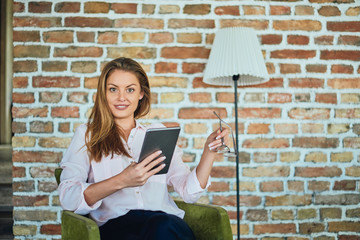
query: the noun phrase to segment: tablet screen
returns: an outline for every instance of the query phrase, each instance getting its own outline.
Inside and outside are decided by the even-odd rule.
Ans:
[[[166,174],[170,166],[171,161],[176,145],[180,130],[180,127],[171,127],[169,128],[153,128],[147,129],[141,150],[139,160],[139,162],[143,161],[145,158],[156,151],[161,150],[162,154],[166,156],[164,163],[166,164],[164,168],[156,174]]]

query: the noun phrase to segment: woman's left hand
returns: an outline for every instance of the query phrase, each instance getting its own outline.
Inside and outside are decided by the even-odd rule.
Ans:
[[[229,132],[228,128],[225,128],[223,127],[221,132],[220,129],[218,129],[209,135],[206,142],[205,141],[204,151],[207,151],[216,152],[216,149],[224,144],[227,145],[228,145],[229,139]],[[223,144],[222,141],[222,137],[223,139]]]

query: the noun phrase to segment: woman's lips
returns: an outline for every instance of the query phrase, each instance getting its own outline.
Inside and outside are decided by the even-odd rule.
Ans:
[[[127,108],[129,106],[127,105],[115,105],[115,108],[119,110],[123,110]]]

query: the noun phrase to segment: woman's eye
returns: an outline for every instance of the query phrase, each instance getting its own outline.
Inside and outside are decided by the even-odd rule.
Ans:
[[[128,92],[130,93],[135,91],[136,90],[132,88],[128,88],[127,91]]]
[[[116,90],[116,88],[109,88],[110,93],[111,92],[115,92]]]

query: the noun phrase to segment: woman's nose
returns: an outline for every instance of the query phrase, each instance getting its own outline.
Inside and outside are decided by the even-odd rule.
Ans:
[[[125,99],[125,93],[123,91],[119,91],[118,98],[120,101],[124,101]]]

